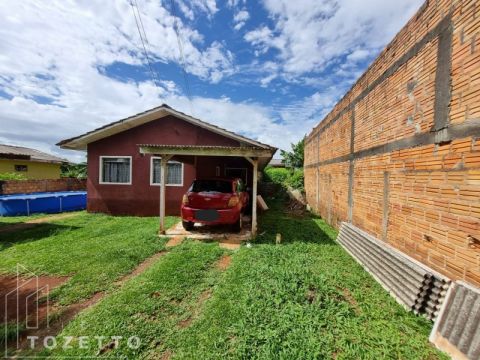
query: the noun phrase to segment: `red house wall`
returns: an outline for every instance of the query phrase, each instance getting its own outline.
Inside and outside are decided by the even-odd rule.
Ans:
[[[100,212],[118,215],[155,216],[159,214],[159,199],[160,187],[150,185],[150,155],[140,155],[138,144],[195,145],[234,146],[239,146],[238,142],[193,125],[177,118],[169,116],[122,132],[89,144],[88,149],[88,176],[87,187],[88,193],[87,208],[88,212]],[[184,171],[183,186],[166,186],[166,215],[178,215],[180,210],[181,198],[196,177],[210,177],[215,176],[216,166],[221,166],[221,177],[224,173],[224,167],[228,164],[233,167],[237,164],[243,164],[247,167],[248,162],[242,159],[219,157],[201,157],[186,156],[173,159],[184,163]],[[132,156],[132,185],[99,184],[99,164],[100,156]]]

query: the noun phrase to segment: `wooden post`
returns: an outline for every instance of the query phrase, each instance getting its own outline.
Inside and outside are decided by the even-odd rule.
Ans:
[[[253,178],[252,183],[253,181],[252,198],[252,227],[251,231],[252,233],[252,237],[255,237],[257,233],[257,193],[258,171],[258,159],[256,158],[245,157],[245,159],[249,161],[253,166]]]
[[[255,237],[257,233],[257,186],[258,178],[257,180],[258,174],[258,161],[257,159],[253,159],[253,186],[252,197],[253,195],[252,204],[252,237]]]
[[[165,197],[166,191],[167,169],[167,165],[172,156],[170,155],[161,155],[161,162],[160,185],[160,193],[159,197],[160,211],[160,234],[165,234]]]

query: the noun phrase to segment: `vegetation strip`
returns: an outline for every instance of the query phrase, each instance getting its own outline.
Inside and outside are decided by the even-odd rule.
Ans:
[[[133,278],[93,307],[82,312],[57,336],[58,346],[51,350],[44,350],[41,355],[57,357],[61,356],[149,358],[176,359],[198,358],[207,359],[227,358],[236,359],[244,358],[261,359],[294,358],[310,359],[319,358],[445,358],[427,342],[431,324],[426,320],[407,312],[334,241],[336,232],[321,220],[304,213],[285,211],[284,202],[269,202],[271,209],[260,219],[261,234],[252,247],[243,247],[228,255],[214,243],[193,242],[188,240],[170,250],[141,274]],[[275,245],[276,234],[282,234],[282,244]],[[133,339],[141,341],[137,346],[130,346],[127,340]],[[96,336],[105,336],[100,347],[95,339]],[[78,345],[82,339],[87,339],[87,348]],[[122,336],[122,340],[117,343],[111,337]],[[70,347],[62,348],[66,338]]]
[[[42,355],[63,356],[94,356],[107,353],[109,357],[125,356],[129,358],[147,357],[157,358],[164,354],[175,355],[173,350],[178,333],[182,331],[178,324],[194,316],[199,303],[206,299],[213,286],[217,283],[221,273],[213,264],[220,258],[224,251],[214,243],[206,244],[198,242],[187,241],[172,249],[143,273],[127,282],[122,288],[106,297],[96,306],[79,314],[59,335],[59,342],[67,336],[73,336],[72,348],[62,349],[61,344],[51,352],[46,350]],[[92,341],[87,349],[78,348],[79,336],[93,337],[102,335],[108,339],[112,336],[121,336],[125,339],[135,336],[141,338],[141,346],[135,350],[120,342],[119,347],[110,346],[108,341],[99,349],[96,341]]]
[[[66,305],[76,303],[91,297],[96,293],[114,288],[116,280],[131,272],[145,259],[165,249],[166,239],[157,237],[158,218],[116,217],[98,214],[81,213],[74,217],[51,221],[32,228],[3,234],[0,241],[0,274],[15,274],[17,264],[21,264],[25,271],[39,275],[62,276],[70,276],[70,280],[52,291],[50,298],[60,305]],[[172,226],[178,219],[170,216],[167,220],[167,225]]]
[[[405,311],[394,299],[339,246],[333,240],[337,233],[320,219],[308,215],[292,217],[281,210],[282,203],[270,204],[272,210],[265,214],[260,225],[263,234],[251,248],[243,247],[232,255],[232,263],[205,305],[199,318],[178,335],[175,347],[171,347],[172,358],[187,359],[191,358],[212,359],[224,358],[235,359],[276,359],[280,358],[305,359],[332,358],[343,359],[366,358],[446,358],[428,343],[428,335],[431,325],[428,321]],[[274,245],[277,232],[282,234],[282,245]]]
[[[53,309],[53,321],[50,321],[48,325],[45,323],[46,319],[43,319],[43,325],[38,329],[28,330],[22,333],[22,338],[19,348],[25,350],[29,346],[28,337],[35,336],[41,339],[50,336],[55,336],[60,333],[64,326],[70,322],[78,313],[98,303],[101,299],[105,297],[106,292],[98,292],[88,299],[84,301],[66,306],[58,309]],[[150,257],[144,261],[130,273],[124,276],[114,284],[120,286],[134,277],[139,275],[166,254],[166,251],[162,251]],[[41,346],[41,342],[37,342],[35,348],[37,349]]]
[[[33,218],[29,217],[30,216],[12,217],[15,219],[9,220],[12,222],[0,222],[0,233],[15,231],[30,228],[35,226],[38,224],[44,223],[56,220],[59,220],[75,216],[79,214],[79,212],[74,212],[70,213],[58,214],[46,216],[43,213],[41,216]],[[14,221],[18,219],[18,222]],[[27,221],[22,221],[24,219]]]

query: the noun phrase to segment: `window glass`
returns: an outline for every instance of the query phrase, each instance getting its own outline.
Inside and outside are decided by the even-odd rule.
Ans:
[[[167,178],[166,185],[182,185],[183,181],[183,168],[182,163],[177,162],[173,161],[167,162]],[[161,172],[161,159],[157,158],[153,158],[152,181],[153,184],[160,184]]]
[[[131,164],[130,162],[130,158],[122,157],[110,157],[106,158],[102,158],[102,182],[107,183],[130,183],[130,168]]]
[[[22,172],[26,172],[28,170],[28,166],[26,165],[14,165],[15,171]]]

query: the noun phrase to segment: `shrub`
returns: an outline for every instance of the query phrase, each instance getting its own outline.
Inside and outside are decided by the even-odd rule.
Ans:
[[[11,180],[27,180],[26,176],[24,174],[12,173],[0,173],[0,181]]]
[[[283,185],[288,177],[290,176],[290,171],[284,168],[279,168],[267,167],[264,171],[264,181],[267,182],[271,182]]]
[[[297,189],[303,192],[304,190],[304,176],[303,169],[297,169],[293,170],[284,168],[277,168],[267,167],[264,171],[264,175],[263,180],[266,182],[271,182],[279,184],[284,187],[289,186],[295,189]]]
[[[290,173],[290,175],[285,181],[285,185],[287,185],[295,189],[297,189],[303,192],[304,192],[304,174],[303,169],[297,169],[292,173]]]
[[[61,177],[82,179],[86,179],[87,177],[87,163],[73,164],[68,163],[70,164],[63,164],[61,167]]]

